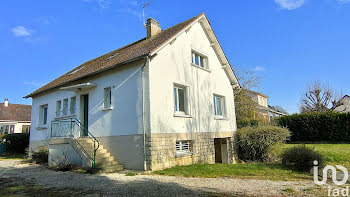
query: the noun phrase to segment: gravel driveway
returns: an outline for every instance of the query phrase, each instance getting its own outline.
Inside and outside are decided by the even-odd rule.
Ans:
[[[38,165],[27,164],[23,164],[18,160],[4,160],[0,162],[0,178],[14,178],[23,180],[23,181],[39,185],[47,189],[65,189],[69,188],[82,191],[87,190],[89,196],[289,196],[310,195],[303,192],[316,187],[313,182],[303,181],[298,182],[284,181],[276,181],[226,178],[188,178],[167,176],[147,175],[125,176],[125,174],[114,173],[108,174],[100,174],[94,175],[69,172],[57,172]]]

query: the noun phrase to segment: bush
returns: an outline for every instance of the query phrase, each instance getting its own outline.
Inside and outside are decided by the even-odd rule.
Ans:
[[[5,147],[5,151],[6,153],[17,154],[23,154],[25,153],[25,149],[29,146],[29,134],[25,133],[15,133],[17,134],[12,134],[2,135],[0,141],[4,141]]]
[[[291,141],[298,142],[314,142],[318,141],[339,142],[350,142],[350,113],[346,113],[326,112],[322,113],[318,112],[312,112],[314,113],[296,114],[289,116],[285,116],[281,117],[276,120],[277,124],[281,126],[286,127],[291,131]]]
[[[39,150],[37,151],[32,151],[31,156],[31,161],[36,163],[39,164],[44,164],[48,162],[48,149],[45,147],[39,147]]]
[[[259,120],[253,119],[247,120],[249,119],[243,119],[241,120],[237,120],[237,126],[239,129],[244,127],[253,126],[251,127],[256,126],[257,126],[261,125],[261,121]]]
[[[238,150],[238,156],[241,160],[246,161],[267,161],[271,160],[270,150],[277,144],[280,143],[285,142],[290,135],[288,129],[283,128],[275,126],[258,126],[256,127],[245,127],[238,130],[236,134],[236,142]]]
[[[323,156],[312,148],[308,147],[304,145],[299,145],[288,149],[283,152],[281,156],[282,160],[282,164],[290,169],[302,172],[310,172],[314,165],[313,161],[317,160],[319,166],[323,166],[323,162],[324,162]]]

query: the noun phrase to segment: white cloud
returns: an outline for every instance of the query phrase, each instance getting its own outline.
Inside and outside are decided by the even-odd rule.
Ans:
[[[28,85],[36,87],[40,87],[45,85],[47,83],[42,82],[32,81],[26,81],[25,80],[24,85]]]
[[[31,36],[31,31],[22,26],[19,26],[12,28],[12,33],[15,35],[13,36],[20,37],[24,37]]]
[[[261,71],[265,71],[266,70],[265,67],[259,66],[257,66],[252,70],[257,72]]]
[[[134,9],[128,8],[124,8],[122,9],[118,9],[117,11],[118,13],[122,13],[129,14],[135,16],[141,21],[142,21],[142,15],[141,11],[138,11]]]
[[[305,2],[305,0],[275,0],[275,4],[276,2],[280,7],[282,9],[293,10],[301,7]],[[341,0],[341,1],[345,1],[344,0]],[[349,0],[345,0],[346,1],[347,1]]]
[[[338,3],[343,4],[350,3],[350,0],[337,0]]]

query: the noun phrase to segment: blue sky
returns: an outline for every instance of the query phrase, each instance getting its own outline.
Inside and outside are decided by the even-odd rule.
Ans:
[[[152,17],[159,21],[163,29],[188,19],[202,12],[206,13],[217,36],[231,64],[247,70],[256,70],[258,74],[263,76],[260,91],[269,96],[269,104],[282,106],[291,113],[298,112],[298,106],[301,94],[307,84],[315,80],[319,80],[339,90],[346,94],[350,94],[350,87],[347,82],[350,71],[350,0],[263,0],[203,1],[170,1],[154,0],[146,10],[146,17]],[[0,103],[5,98],[9,99],[10,103],[21,103],[30,104],[32,99],[23,99],[22,97],[84,62],[134,41],[143,38],[146,33],[142,23],[142,5],[145,1],[107,0],[63,0],[59,1],[43,0],[30,1],[10,0],[2,0],[0,4],[0,71],[1,75],[0,96]]]

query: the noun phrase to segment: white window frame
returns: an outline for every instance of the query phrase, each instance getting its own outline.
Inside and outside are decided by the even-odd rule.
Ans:
[[[224,118],[226,115],[226,106],[225,97],[221,95],[215,94],[213,94],[213,99],[214,113],[214,117],[219,118]],[[221,113],[219,116],[217,109],[217,99],[221,99]]]
[[[63,101],[59,100],[57,101],[56,102],[56,117],[60,117],[61,115],[62,102]]]
[[[76,104],[77,106],[76,102],[77,102],[76,96],[74,96],[70,98],[70,100],[69,111],[71,115],[75,115],[76,113]]]
[[[175,84],[174,82],[173,90],[173,94],[174,100],[173,105],[174,103],[174,114],[177,115],[189,115],[189,103],[188,105],[189,97],[189,87],[183,85]],[[178,90],[180,89],[184,90],[184,111],[180,111],[179,97],[179,93]]]
[[[176,142],[176,148],[175,146],[176,151],[176,155],[177,157],[182,156],[188,155],[192,154],[191,150],[192,142],[191,140],[179,140],[177,141]]]
[[[208,56],[205,54],[197,50],[193,49],[191,51],[191,64],[194,66],[208,71],[209,69],[209,63]],[[197,54],[198,57],[199,56],[198,64],[196,64],[195,58]],[[203,60],[203,62],[201,61],[200,60],[201,57]]]
[[[105,87],[104,89],[103,100],[103,109],[112,109],[112,88],[110,85],[109,87]]]
[[[39,126],[47,126],[48,120],[48,104],[43,104],[45,105],[40,105],[39,108]]]

